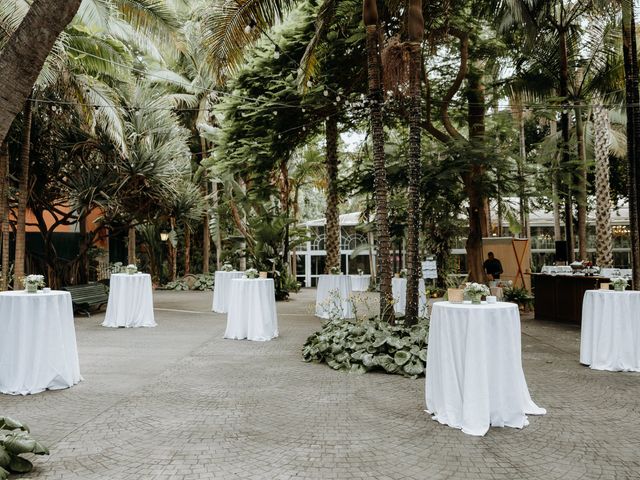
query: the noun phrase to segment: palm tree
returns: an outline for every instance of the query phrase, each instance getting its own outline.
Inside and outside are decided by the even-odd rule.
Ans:
[[[338,206],[339,202],[338,191],[338,168],[339,164],[338,153],[338,124],[336,115],[332,115],[327,119],[325,124],[326,132],[326,151],[325,164],[327,175],[327,199],[325,236],[326,264],[325,269],[326,273],[331,273],[331,269],[335,267],[340,268],[340,234],[339,213]]]
[[[52,50],[58,37],[71,21],[79,8],[82,0],[70,0],[61,2],[54,0],[34,0],[23,19],[4,45],[0,54],[0,90],[3,94],[0,98],[0,141],[4,140],[15,117],[22,109],[29,96],[47,58]]]
[[[609,156],[610,141],[609,136],[610,127],[608,110],[603,105],[596,105],[593,110],[594,122],[594,141],[596,161],[595,173],[596,209],[596,221],[597,265],[601,267],[611,267],[613,263],[612,248],[612,237],[610,215],[611,204],[610,191]]]
[[[0,262],[2,268],[0,274],[0,291],[5,291],[8,287],[9,261],[9,223],[8,219],[9,209],[8,199],[9,195],[9,183],[8,179],[9,169],[9,159],[7,143],[3,142],[0,145],[0,235],[1,241],[0,248],[2,252],[2,256]]]
[[[392,271],[390,259],[390,243],[388,209],[388,187],[384,146],[384,130],[382,112],[383,95],[380,54],[380,36],[379,23],[376,0],[363,0],[363,17],[366,30],[366,43],[368,70],[370,118],[373,149],[375,175],[374,180],[376,213],[375,217],[377,240],[377,274],[380,287],[380,314],[383,320],[391,323],[395,318],[392,307],[393,298],[391,284]]]
[[[623,48],[625,79],[627,123],[627,150],[629,193],[629,208],[633,278],[634,289],[640,289],[640,210],[640,189],[639,185],[640,175],[640,105],[639,74],[637,50],[634,4],[633,0],[622,0],[622,14]]]
[[[419,297],[418,287],[421,270],[419,259],[419,229],[420,207],[421,141],[421,98],[422,44],[424,33],[424,21],[422,13],[422,0],[410,0],[408,12],[409,72],[409,92],[410,102],[409,125],[410,132],[409,145],[408,176],[408,205],[407,214],[408,218],[407,249],[407,270],[408,268],[406,307],[406,323],[410,325],[417,322],[419,311],[418,301]]]

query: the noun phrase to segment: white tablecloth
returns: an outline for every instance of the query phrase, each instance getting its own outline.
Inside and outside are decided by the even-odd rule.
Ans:
[[[352,292],[363,292],[368,291],[370,285],[371,279],[371,275],[350,275],[351,280]]]
[[[352,307],[350,299],[352,292],[351,276],[347,275],[319,275],[316,298],[316,316],[327,319],[334,317],[343,318],[353,318]]]
[[[275,299],[274,279],[243,279],[231,279],[229,310],[227,316],[227,325],[224,338],[233,339],[246,339],[256,341],[267,341],[279,336]]]
[[[392,292],[394,300],[394,310],[396,314],[404,315],[406,310],[406,301],[407,279],[394,277],[392,280]],[[427,313],[427,306],[428,304],[425,289],[424,279],[420,278],[419,281],[419,316],[424,317]]]
[[[569,266],[557,266],[549,265],[551,266],[544,265],[541,270],[541,273],[546,274],[571,274],[573,273],[573,269]]]
[[[153,327],[157,325],[154,319],[152,287],[150,274],[140,273],[131,275],[126,274],[112,274],[110,278],[110,289],[106,314],[102,326],[109,327]]]
[[[640,372],[640,292],[634,291],[626,291],[622,292],[598,290],[585,291],[583,303],[580,357],[580,362],[597,370],[624,371],[633,371]]]
[[[57,291],[29,294],[23,291],[0,293],[0,392],[11,394],[34,394],[48,389],[55,390],[71,387],[81,380],[77,349],[71,297],[68,292]]]
[[[427,411],[433,414],[433,419],[472,435],[483,436],[491,426],[506,426],[522,428],[528,424],[526,414],[545,414],[546,410],[538,407],[531,399],[523,371],[521,359],[521,337],[518,307],[510,303],[499,303],[490,305],[452,304],[448,302],[438,302],[433,305],[430,324],[426,373],[426,401]]]
[[[229,272],[225,271],[215,271],[214,287],[212,311],[219,313],[227,313],[228,309],[231,285],[231,280],[243,277],[244,273],[239,271],[233,271]]]

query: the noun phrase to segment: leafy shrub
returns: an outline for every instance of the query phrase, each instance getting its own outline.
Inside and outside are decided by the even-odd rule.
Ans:
[[[380,370],[413,378],[424,374],[426,363],[426,351],[428,336],[428,320],[421,320],[416,326],[408,327],[401,324],[391,325],[374,318],[361,322],[335,319],[324,324],[322,330],[311,335],[304,344],[302,352],[305,362],[325,363],[335,370],[363,373],[373,370]]]
[[[32,463],[19,455],[26,453],[32,453],[38,455],[49,455],[48,449],[32,438],[29,432],[29,428],[25,425],[8,417],[0,416],[0,480],[6,480],[10,473],[27,473],[31,471],[33,467]]]
[[[526,288],[522,287],[517,287],[513,286],[515,287],[505,288],[503,291],[504,300],[506,301],[515,303],[526,308],[533,306],[534,297],[528,292]]]
[[[208,274],[200,274],[196,276],[196,279],[193,285],[194,290],[204,291],[208,291],[213,290],[214,284],[214,275]]]
[[[185,291],[189,290],[189,287],[186,281],[180,279],[175,281],[169,282],[165,285],[161,288],[165,290]]]

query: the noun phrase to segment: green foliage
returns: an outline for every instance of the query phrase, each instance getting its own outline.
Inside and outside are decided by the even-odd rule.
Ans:
[[[163,286],[162,289],[166,290],[185,291],[189,290],[189,287],[186,281],[179,279],[180,280],[172,281]]]
[[[335,370],[362,373],[374,370],[416,378],[424,374],[426,363],[426,352],[428,336],[428,321],[424,320],[410,328],[401,324],[390,325],[377,319],[371,319],[360,322],[346,320],[332,320],[324,324],[322,330],[311,335],[305,343],[302,350],[303,358],[307,362],[325,363]]]
[[[534,297],[528,292],[526,288],[522,287],[517,287],[515,286],[510,288],[505,288],[503,292],[504,298],[505,301],[512,302],[527,308],[533,306]]]
[[[200,274],[196,276],[196,279],[193,285],[193,290],[205,291],[209,291],[213,290],[214,284],[214,275],[208,274]]]
[[[31,437],[28,426],[20,422],[9,417],[0,416],[0,480],[6,480],[10,473],[27,473],[31,471],[33,467],[32,463],[19,455],[29,453],[37,455],[49,455],[49,450],[37,441]]]

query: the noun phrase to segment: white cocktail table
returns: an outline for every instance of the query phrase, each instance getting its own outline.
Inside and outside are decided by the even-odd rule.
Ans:
[[[407,280],[406,278],[393,277],[392,280],[392,293],[394,300],[394,312],[400,315],[404,315],[406,310],[406,302]],[[428,304],[425,289],[424,279],[420,278],[419,281],[419,308],[418,312],[420,317],[426,316],[427,312],[427,306]]]
[[[46,293],[41,292],[30,294],[23,291],[0,292],[0,392],[7,394],[35,394],[48,389],[53,390],[68,388],[81,381],[71,297],[69,292],[53,291]]]
[[[371,281],[371,275],[366,275],[350,275],[351,280],[352,292],[364,292],[368,291]]]
[[[243,272],[237,271],[216,271],[215,273],[213,297],[212,311],[219,313],[227,313],[231,286],[231,280],[243,277]]]
[[[111,275],[109,296],[105,318],[101,326],[114,328],[121,327],[133,328],[138,327],[153,327],[157,325],[154,318],[152,287],[150,274],[138,273],[132,275],[119,273]]]
[[[435,302],[432,309],[427,354],[426,381],[426,410],[439,422],[461,430],[466,434],[482,436],[493,426],[522,428],[528,425],[527,414],[543,415],[547,411],[537,406],[531,399],[523,371],[521,357],[521,338],[519,313],[517,305],[508,303],[473,305],[469,303],[453,304],[446,302]]]
[[[242,278],[231,280],[229,300],[229,310],[227,316],[227,325],[224,338],[231,339],[246,339],[256,341],[268,341],[278,336],[278,324],[275,299],[274,279],[250,279]]]
[[[345,319],[349,318],[353,318],[352,306],[350,299],[352,292],[351,276],[347,275],[319,275],[316,296],[316,316],[326,319],[334,317]]]
[[[640,292],[634,291],[590,290],[585,293],[583,302],[580,357],[580,363],[587,365],[596,370],[623,371],[631,371],[640,372]]]

